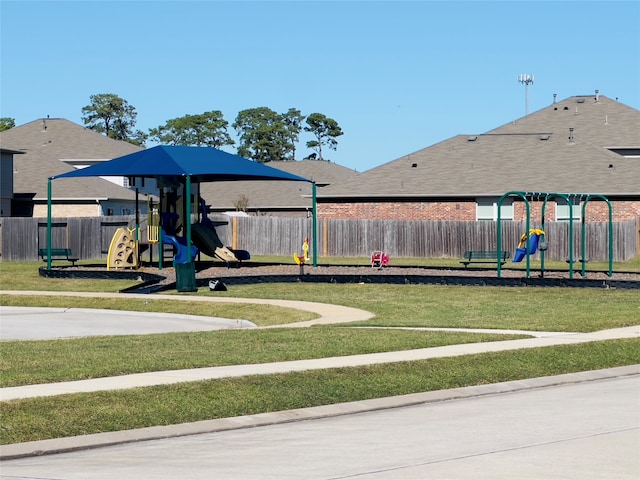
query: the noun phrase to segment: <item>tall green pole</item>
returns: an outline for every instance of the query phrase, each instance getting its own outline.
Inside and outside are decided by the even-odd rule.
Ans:
[[[573,240],[574,242],[573,235],[573,205],[572,201],[569,201],[569,197],[565,196],[569,207],[569,279],[573,279]]]
[[[312,184],[312,220],[313,254],[313,266],[317,267],[318,263],[317,256],[317,252],[318,248],[317,243],[317,207],[316,188],[316,184],[314,181]]]
[[[52,261],[51,258],[52,231],[52,178],[49,178],[47,188],[47,270],[51,270]]]
[[[530,206],[525,193],[516,191],[512,191],[504,194],[498,201],[497,224],[497,250],[499,253],[502,249],[502,236],[501,213],[502,204],[504,199],[512,195],[515,195],[519,197],[525,202],[526,208],[526,227],[527,241],[525,245],[526,251],[526,278],[530,277],[529,241],[530,217]],[[497,260],[497,277],[501,278],[501,261],[499,257]]]
[[[586,258],[586,227],[585,223],[586,213],[586,208],[589,201],[593,198],[599,198],[605,201],[608,207],[608,255],[609,269],[608,276],[612,278],[613,272],[613,243],[612,206],[608,198],[603,195],[597,194],[588,194],[582,206],[582,228],[581,237],[582,273],[583,278],[586,273],[586,266],[584,261]]]
[[[609,207],[609,238],[609,277],[611,278],[613,275],[613,239],[612,210],[612,206],[607,198],[603,197],[608,205]]]
[[[191,261],[191,179],[189,175],[187,175],[185,183],[185,221],[186,239],[188,254],[189,264]]]
[[[158,207],[160,220],[159,223],[158,255],[158,269],[161,270],[163,269],[163,258],[164,254],[163,237],[164,228],[163,215],[162,207],[163,203],[163,187],[159,187],[159,203]]]

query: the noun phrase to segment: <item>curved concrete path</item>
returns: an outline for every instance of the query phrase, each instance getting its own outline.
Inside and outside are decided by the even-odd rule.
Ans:
[[[222,303],[243,303],[271,305],[307,311],[317,314],[318,318],[307,321],[284,325],[275,325],[268,328],[287,327],[305,327],[317,325],[353,322],[370,319],[375,315],[370,312],[355,308],[315,302],[268,299],[192,296],[152,294],[132,294],[85,292],[24,291],[14,290],[1,290],[0,294],[40,296],[75,297],[92,298],[98,297],[109,298],[134,298],[146,300],[153,299],[159,299],[177,301]]]

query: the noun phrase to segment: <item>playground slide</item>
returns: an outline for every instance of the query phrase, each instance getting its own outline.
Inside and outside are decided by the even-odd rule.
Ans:
[[[204,253],[212,257],[216,257],[225,262],[237,262],[249,259],[248,252],[231,250],[223,245],[211,223],[198,223],[191,226],[192,242]]]
[[[162,237],[163,243],[172,245],[176,248],[176,252],[173,259],[174,264],[184,264],[189,262],[193,260],[198,253],[198,249],[195,245],[191,245],[191,258],[188,257],[188,250],[184,237],[178,237],[162,233]]]

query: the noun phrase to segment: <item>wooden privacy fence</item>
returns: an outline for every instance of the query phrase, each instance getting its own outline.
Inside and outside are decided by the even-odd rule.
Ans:
[[[368,257],[373,251],[381,250],[393,257],[461,258],[466,250],[495,250],[497,246],[497,222],[368,220],[350,220],[320,219],[317,224],[318,257]],[[239,217],[230,227],[235,227],[236,247],[261,255],[285,255],[300,251],[305,237],[312,238],[312,224],[310,219],[273,217]],[[624,261],[635,257],[640,249],[639,224],[638,220],[613,223],[613,255],[615,261]],[[550,222],[545,225],[548,248],[544,258],[564,260],[569,258],[569,222]],[[608,261],[608,222],[597,223],[586,223],[586,237],[587,259]],[[514,252],[526,227],[526,222],[502,221],[502,249]],[[581,223],[574,222],[573,241],[574,258],[581,257]],[[539,228],[539,225],[530,224],[530,228]]]
[[[319,219],[317,233],[318,257],[369,257],[374,250],[381,250],[393,257],[461,258],[466,250],[495,250],[497,242],[496,222],[360,220]],[[213,220],[218,235],[226,246],[249,251],[253,255],[275,255],[292,256],[294,252],[302,253],[302,244],[307,236],[313,243],[312,219],[308,218],[270,217],[238,217],[214,216]],[[52,248],[71,248],[74,255],[82,259],[105,259],[116,228],[135,225],[134,216],[110,216],[102,217],[53,219],[52,236]],[[37,249],[46,247],[46,218],[0,218],[0,259],[7,261],[29,261],[38,259]],[[613,223],[613,254],[615,262],[629,260],[640,253],[640,221],[634,221]],[[545,225],[548,248],[545,259],[566,260],[569,256],[568,243],[569,227],[568,222],[550,222]],[[608,222],[588,222],[586,226],[587,259],[608,261]],[[526,226],[525,222],[502,221],[502,248],[513,253]],[[573,231],[573,258],[581,257],[581,224],[575,221]],[[540,228],[532,223],[530,228]]]

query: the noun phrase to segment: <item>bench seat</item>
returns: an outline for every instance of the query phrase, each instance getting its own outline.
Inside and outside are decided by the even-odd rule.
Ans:
[[[467,251],[463,254],[464,258],[460,263],[464,264],[465,268],[472,263],[497,263],[498,260],[500,260],[501,265],[504,265],[510,256],[510,252],[506,251]]]
[[[51,248],[51,260],[66,260],[70,262],[74,267],[79,258],[73,256],[72,250],[68,248]],[[46,262],[48,258],[47,255],[47,248],[39,248],[38,253],[42,260]]]

